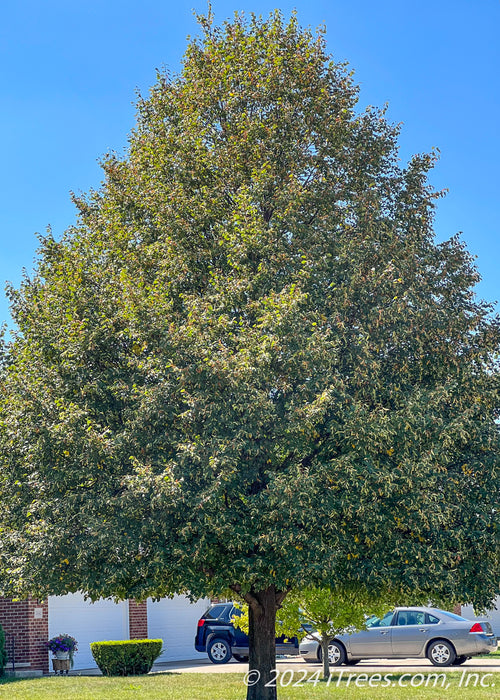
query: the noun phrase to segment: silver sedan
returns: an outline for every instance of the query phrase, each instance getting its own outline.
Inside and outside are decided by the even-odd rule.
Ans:
[[[386,614],[382,619],[372,616],[367,620],[365,629],[355,633],[338,635],[329,644],[329,660],[331,665],[354,664],[363,659],[376,659],[427,658],[436,666],[459,665],[473,656],[487,654],[497,649],[497,640],[488,621],[471,621],[453,613],[426,607],[400,607]],[[300,643],[299,654],[307,661],[321,661],[321,650],[318,633],[311,633]]]

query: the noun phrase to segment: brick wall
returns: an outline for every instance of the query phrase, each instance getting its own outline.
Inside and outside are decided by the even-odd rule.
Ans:
[[[25,600],[15,601],[9,598],[0,598],[0,623],[5,631],[7,651],[9,655],[8,668],[12,668],[12,655],[13,653],[15,666],[19,669],[41,670],[46,674],[49,670],[49,662],[47,649],[43,645],[48,639],[48,602],[30,598]]]
[[[146,601],[139,603],[132,599],[128,600],[129,608],[129,639],[146,639],[148,635],[147,605]]]

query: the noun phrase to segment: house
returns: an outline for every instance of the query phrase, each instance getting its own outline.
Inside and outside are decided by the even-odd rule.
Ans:
[[[75,593],[62,596],[52,596],[42,601],[33,598],[14,602],[11,598],[0,598],[0,622],[6,634],[7,651],[9,655],[8,670],[14,662],[14,671],[25,674],[39,675],[50,672],[50,655],[43,645],[48,639],[62,633],[70,634],[78,640],[78,650],[74,659],[74,670],[97,668],[89,648],[90,642],[115,639],[161,638],[164,642],[164,650],[157,661],[170,661],[196,659],[201,657],[193,648],[197,622],[209,604],[209,600],[205,599],[192,603],[185,596],[176,596],[155,601],[150,599],[141,603],[129,600],[116,603],[109,599],[102,599],[93,603],[85,600],[82,594]],[[478,616],[490,620],[495,634],[500,638],[500,596],[495,603],[497,607],[486,616]],[[472,621],[475,617],[471,606],[463,606],[460,613]]]
[[[102,599],[93,603],[85,600],[82,594],[75,593],[62,596],[52,596],[43,601],[32,599],[17,601],[7,598],[0,598],[0,623],[5,631],[7,650],[9,655],[8,670],[14,662],[14,670],[26,674],[39,675],[50,671],[50,655],[43,643],[57,634],[66,633],[76,638],[78,642],[78,650],[74,658],[74,670],[96,668],[89,646],[90,642],[117,639],[161,638],[164,642],[164,650],[157,661],[186,660],[200,658],[193,647],[197,621],[205,610],[209,602],[206,598],[192,604],[186,596],[176,596],[155,601],[150,599],[141,603],[129,600],[116,603],[109,599]]]

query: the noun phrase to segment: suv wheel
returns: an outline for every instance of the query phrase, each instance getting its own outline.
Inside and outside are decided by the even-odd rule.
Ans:
[[[231,659],[232,655],[230,647],[227,641],[222,638],[214,638],[207,644],[207,653],[209,658],[212,663],[219,664],[227,663]]]
[[[448,642],[444,640],[436,640],[430,644],[427,651],[427,657],[434,666],[448,666],[454,664],[456,657],[455,651],[452,645]]]

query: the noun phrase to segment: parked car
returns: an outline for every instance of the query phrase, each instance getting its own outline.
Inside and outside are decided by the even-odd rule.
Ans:
[[[473,656],[489,653],[497,649],[497,640],[488,621],[471,621],[453,613],[426,607],[400,607],[388,613],[381,619],[375,616],[369,617],[365,624],[365,629],[355,633],[338,635],[329,643],[329,660],[331,665],[354,664],[363,659],[371,659],[428,658],[434,666],[460,665]],[[305,661],[321,661],[322,653],[318,633],[311,633],[305,637],[300,646],[300,654]]]
[[[211,605],[198,622],[195,640],[195,649],[199,652],[206,652],[212,662],[218,664],[227,663],[233,657],[238,661],[248,661],[249,651],[249,645],[248,636],[239,629],[234,627],[232,620],[233,616],[238,616],[242,614],[240,609],[236,607],[233,602],[221,603]],[[298,638],[288,640],[283,636],[276,639],[276,654],[299,655]]]

